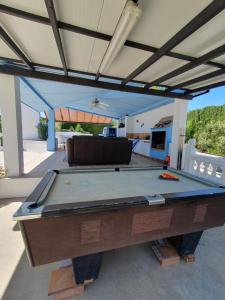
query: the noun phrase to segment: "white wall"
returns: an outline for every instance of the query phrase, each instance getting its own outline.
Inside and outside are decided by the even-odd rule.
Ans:
[[[127,133],[150,133],[150,128],[154,127],[154,126],[161,118],[175,114],[174,113],[174,102],[170,104],[166,105],[144,113],[131,117],[127,117],[126,127],[127,129]],[[144,123],[143,127],[140,126]],[[136,121],[139,120],[139,122]]]
[[[147,112],[131,117],[127,117],[126,124],[126,129],[127,133],[150,133],[150,128],[153,128],[154,126],[161,118],[169,116],[173,116],[172,138],[172,142],[170,145],[170,153],[171,161],[170,165],[176,169],[177,163],[177,158],[179,147],[180,141],[181,143],[180,135],[185,133],[186,125],[187,111],[188,101],[186,100],[175,99],[173,103],[169,104]],[[139,120],[139,122],[136,121]]]
[[[22,103],[21,105],[22,115],[22,121],[23,135],[23,139],[33,140],[37,140],[38,138],[38,132],[36,126],[38,125],[39,121],[39,113]]]

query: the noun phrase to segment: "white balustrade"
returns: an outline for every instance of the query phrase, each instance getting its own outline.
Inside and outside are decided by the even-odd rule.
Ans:
[[[225,185],[225,158],[213,155],[202,153],[200,152],[195,148],[196,142],[193,138],[187,142],[189,143],[184,145],[184,150],[182,164],[182,169],[185,171],[197,176],[216,182],[220,184]]]
[[[83,133],[70,131],[70,132],[64,131],[66,132],[62,131],[57,131],[56,133],[56,137],[58,140],[58,145],[62,145],[66,143],[67,139],[73,137],[75,135],[79,135],[92,136],[92,134],[88,133]]]

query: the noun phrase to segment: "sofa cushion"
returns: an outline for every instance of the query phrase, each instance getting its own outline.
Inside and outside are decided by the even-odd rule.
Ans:
[[[94,164],[103,163],[103,139],[89,139],[85,138],[83,139],[74,139],[74,161],[75,163],[86,164]]]

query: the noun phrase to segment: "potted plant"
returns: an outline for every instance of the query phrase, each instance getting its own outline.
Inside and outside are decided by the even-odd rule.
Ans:
[[[47,123],[40,122],[37,126],[38,132],[38,136],[40,140],[47,140],[48,134],[48,127]]]

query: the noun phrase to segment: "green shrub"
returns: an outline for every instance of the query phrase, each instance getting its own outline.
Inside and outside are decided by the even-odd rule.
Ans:
[[[194,110],[188,113],[187,120],[186,137],[186,141],[192,138],[196,138],[196,146],[199,151],[217,155],[221,156],[225,156],[225,105],[220,106],[213,106],[207,107],[202,109]]]
[[[47,123],[44,123],[40,122],[37,126],[38,132],[38,136],[40,140],[47,140],[48,136],[48,127]]]

